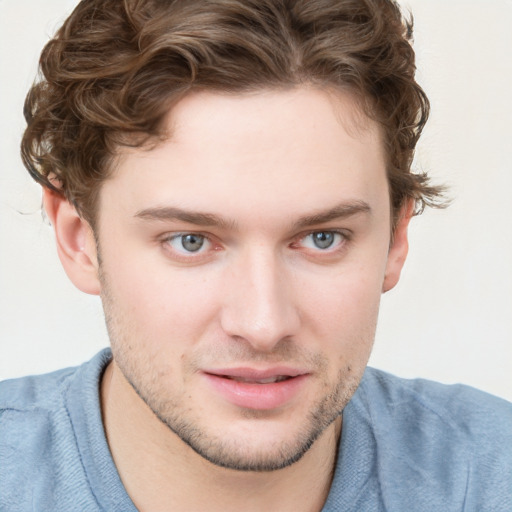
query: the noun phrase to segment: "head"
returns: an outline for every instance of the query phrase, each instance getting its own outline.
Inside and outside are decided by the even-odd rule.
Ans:
[[[114,168],[118,148],[151,146],[166,137],[164,120],[170,108],[186,95],[201,90],[236,93],[267,89],[287,89],[307,84],[324,89],[350,92],[364,114],[379,124],[386,156],[386,167],[394,221],[406,201],[413,200],[417,212],[435,203],[441,189],[429,185],[426,175],[410,173],[415,146],[428,116],[429,106],[426,96],[415,80],[415,59],[411,44],[412,24],[404,19],[393,0],[293,1],[277,0],[219,1],[189,0],[185,1],[89,0],[80,3],[40,56],[42,80],[33,87],[27,97],[25,111],[28,126],[22,144],[22,157],[27,168],[37,182],[64,195],[94,227],[99,190]]]
[[[249,470],[279,469],[299,459],[340,414],[358,385],[371,351],[381,293],[396,285],[407,251],[407,224],[412,213],[435,201],[440,189],[429,186],[426,176],[410,172],[414,148],[428,115],[428,100],[414,79],[414,54],[410,45],[411,29],[394,3],[387,0],[129,1],[82,1],[41,55],[42,81],[33,87],[25,103],[28,126],[23,142],[23,157],[30,172],[47,190],[46,208],[55,226],[61,259],[73,282],[85,292],[101,294],[117,369],[155,415],[201,456],[221,466]]]

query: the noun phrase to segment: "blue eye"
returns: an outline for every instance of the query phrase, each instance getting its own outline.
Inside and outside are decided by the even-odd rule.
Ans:
[[[340,233],[333,231],[318,231],[309,234],[302,239],[302,244],[308,248],[324,250],[334,248],[342,243],[345,237]]]
[[[312,234],[312,240],[315,246],[321,249],[326,249],[332,246],[335,238],[335,234],[331,232],[318,232]]]
[[[204,244],[204,237],[200,235],[190,234],[180,236],[182,247],[186,250],[190,252],[196,252],[202,248]]]
[[[177,251],[183,253],[197,253],[207,245],[208,241],[206,237],[202,235],[193,233],[187,233],[185,234],[177,234],[169,237],[167,241],[172,248]]]

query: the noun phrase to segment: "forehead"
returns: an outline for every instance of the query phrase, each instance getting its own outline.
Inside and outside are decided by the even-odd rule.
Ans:
[[[378,125],[361,114],[356,102],[350,95],[323,91],[310,87],[281,91],[270,90],[236,95],[201,92],[188,95],[173,107],[166,119],[166,138],[153,149],[126,149],[122,151],[112,178],[105,183],[101,196],[109,195],[109,201],[118,200],[131,209],[172,205],[217,213],[231,208],[234,216],[259,211],[282,216],[283,209],[291,215],[345,200],[386,203],[388,194],[383,146]]]

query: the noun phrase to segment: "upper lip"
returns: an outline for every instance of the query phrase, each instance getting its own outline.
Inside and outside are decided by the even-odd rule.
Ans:
[[[309,373],[301,369],[284,366],[276,366],[262,369],[247,367],[204,369],[202,372],[216,376],[258,380],[281,376],[291,377],[295,377]]]

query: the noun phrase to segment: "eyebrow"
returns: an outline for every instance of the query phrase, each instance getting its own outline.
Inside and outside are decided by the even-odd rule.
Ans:
[[[299,229],[319,224],[322,224],[330,221],[343,219],[362,213],[371,214],[371,207],[367,202],[358,200],[339,204],[330,209],[302,217],[295,222],[293,224],[294,229]]]
[[[167,207],[159,207],[149,208],[138,211],[135,215],[135,217],[147,220],[156,220],[171,221],[175,220],[206,227],[216,226],[224,228],[234,228],[236,223],[227,220],[220,216],[215,214],[192,211],[175,207]]]
[[[181,221],[199,226],[208,227],[215,226],[227,229],[236,229],[237,225],[236,221],[232,221],[215,214],[193,211],[175,207],[165,206],[160,207],[154,207],[141,210],[136,213],[134,217],[146,220]],[[311,226],[350,217],[360,213],[371,213],[371,208],[369,204],[363,201],[353,201],[339,204],[332,208],[309,215],[304,216],[300,218],[292,224],[292,229],[301,229]]]

